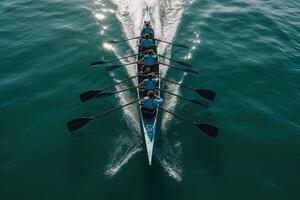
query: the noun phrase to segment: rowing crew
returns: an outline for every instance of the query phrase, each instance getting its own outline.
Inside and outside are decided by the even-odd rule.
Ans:
[[[151,117],[154,117],[156,114],[156,110],[157,106],[159,106],[163,103],[163,99],[156,94],[157,90],[156,90],[159,84],[159,80],[155,73],[159,70],[157,68],[159,63],[158,58],[154,51],[156,44],[154,38],[154,32],[151,26],[150,21],[144,21],[144,25],[143,29],[141,33],[141,38],[140,42],[138,46],[139,48],[139,52],[144,52],[141,54],[145,54],[139,61],[138,59],[138,64],[142,66],[140,74],[147,74],[148,77],[142,81],[138,86],[141,92],[144,88],[143,95],[144,97],[139,104],[143,107],[141,109],[144,115]]]

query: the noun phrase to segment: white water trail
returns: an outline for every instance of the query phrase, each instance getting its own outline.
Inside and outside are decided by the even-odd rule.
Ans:
[[[140,33],[146,6],[149,8],[154,30],[157,38],[172,42],[174,38],[183,13],[183,8],[185,4],[185,0],[111,0],[117,7],[115,14],[122,26],[122,30],[126,38],[132,38],[140,35]],[[139,118],[136,106],[131,106],[124,109],[124,117],[127,121],[127,124],[133,127],[131,133],[123,134],[115,141],[115,147],[111,155],[111,160],[106,169],[105,174],[112,176],[118,173],[124,164],[137,153],[141,151],[142,136],[139,124]],[[181,144],[171,145],[167,138],[167,130],[172,116],[167,113],[162,113],[161,133],[162,141],[164,145],[164,149],[155,149],[158,159],[168,174],[176,180],[180,182],[182,174],[182,167],[177,163],[181,163],[181,151]],[[168,95],[164,104],[164,107],[169,110],[174,110],[176,105],[177,99],[176,97]],[[171,46],[164,43],[159,43],[158,52],[168,57],[171,57]],[[120,104],[124,104],[134,99],[129,93],[119,93],[118,96]],[[168,85],[166,89],[178,94],[179,92],[179,86],[175,85]],[[134,65],[126,68],[129,76],[132,76],[136,73]],[[136,40],[132,40],[128,42],[133,51],[137,53]],[[161,67],[160,71],[164,77],[167,73],[167,67]],[[118,49],[113,49],[116,55],[119,57],[123,56],[125,52],[118,52]],[[101,0],[96,0],[95,4],[105,6]],[[122,64],[127,64],[130,60],[121,60]],[[96,12],[95,14],[96,18],[103,15]],[[125,87],[123,86],[117,86],[117,91]],[[112,77],[116,80],[113,72]],[[168,59],[163,61],[168,63]],[[182,82],[183,78],[179,81]]]

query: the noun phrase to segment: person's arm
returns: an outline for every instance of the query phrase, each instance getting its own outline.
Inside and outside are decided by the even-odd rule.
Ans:
[[[142,59],[138,60],[138,64],[144,64],[144,59],[145,55]]]
[[[145,80],[147,79],[145,79],[137,86],[140,87],[141,87],[145,85]]]
[[[153,56],[154,60],[155,65],[156,64],[159,64],[158,59],[158,57],[157,56]]]
[[[155,95],[155,99],[159,104],[163,103],[163,99],[159,96]]]
[[[163,99],[161,97],[157,96],[156,95],[154,102],[154,107],[156,107],[162,104],[163,103]]]
[[[142,41],[136,46],[143,46],[144,39],[140,40]],[[142,33],[142,35],[143,35],[143,34]]]
[[[142,99],[141,101],[140,99],[139,105],[142,106],[144,105],[144,99]]]

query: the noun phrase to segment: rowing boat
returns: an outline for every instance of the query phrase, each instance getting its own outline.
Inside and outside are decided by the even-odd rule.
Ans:
[[[153,115],[147,115],[142,112],[142,106],[139,104],[139,113],[141,121],[141,128],[143,132],[149,165],[152,165],[152,159],[154,143],[156,135],[158,121],[159,111],[162,111],[170,114],[176,118],[181,120],[198,128],[205,134],[211,137],[216,137],[218,134],[218,128],[209,124],[203,123],[199,123],[175,113],[160,106],[157,106]],[[138,85],[144,81],[146,73],[140,71],[143,71],[143,66],[138,60],[142,59],[144,55],[143,48],[138,48],[138,54],[131,55],[111,60],[101,60],[91,63],[91,67],[98,66],[102,66],[109,63],[123,59],[136,56],[136,62],[120,65],[114,65],[106,66],[106,71],[116,70],[116,69],[136,64],[137,75],[128,78],[113,85],[107,86],[101,89],[95,89],[82,93],[80,96],[81,101],[85,102],[96,97],[101,98],[115,95],[116,94],[133,89],[129,88],[113,92],[106,92],[107,90],[115,87],[116,85],[123,84],[135,78],[137,85]],[[198,73],[190,68],[182,68],[160,62],[154,65],[152,70],[158,75],[159,79],[155,92],[157,96],[160,96],[160,91],[177,97],[206,109],[208,107],[208,103],[195,99],[190,99],[160,88],[160,83],[162,80],[182,87],[187,90],[191,91],[208,100],[214,100],[215,96],[215,92],[207,89],[195,89],[189,86],[178,83],[165,77],[161,77],[159,71],[159,64],[179,71],[193,74]],[[137,88],[137,93],[138,99],[117,107],[111,109],[101,113],[88,116],[85,116],[71,120],[67,124],[69,131],[74,131],[81,128],[90,121],[97,118],[111,113],[138,102],[144,98],[145,92],[141,87],[135,87],[132,88]],[[157,54],[157,41],[178,47],[188,49],[188,46],[182,44],[174,43],[155,38],[153,33],[152,38],[155,45],[152,49],[157,55],[178,64],[186,66],[190,66],[188,63],[176,60]],[[112,40],[107,42],[115,44],[137,39],[137,45],[141,44],[142,40],[142,36],[121,40]],[[147,7],[143,20],[150,23],[151,27],[152,24],[148,8]]]
[[[155,139],[157,122],[158,116],[158,110],[156,107],[156,112],[154,116],[148,116],[142,113],[142,107],[141,105],[139,106],[139,110],[141,121],[141,127],[143,131],[146,147],[148,157],[149,165],[151,165],[152,161],[153,148]],[[152,24],[148,8],[147,7],[144,18],[144,22],[150,22],[150,26],[152,26]],[[142,88],[137,88],[137,94],[139,99],[144,97],[145,94]],[[145,76],[137,76],[137,79],[138,85],[143,82],[143,80],[147,77]],[[136,56],[138,62],[143,56],[143,53],[139,47],[137,58]],[[137,73],[140,73],[142,70],[143,64],[137,64]],[[159,72],[159,65],[158,63],[155,67],[154,71],[157,75]],[[160,95],[159,89],[155,91],[156,95]],[[154,52],[157,52],[157,48],[153,47]],[[140,44],[142,39],[138,39],[138,44]],[[158,81],[158,89],[160,85],[159,82],[161,81]]]

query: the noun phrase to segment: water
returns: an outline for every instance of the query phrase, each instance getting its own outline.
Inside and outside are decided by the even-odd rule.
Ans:
[[[299,54],[300,47],[299,36],[299,2],[290,0],[284,1],[271,0],[243,1],[214,1],[154,0],[149,1],[91,0],[56,1],[42,0],[38,1],[26,0],[2,0],[0,11],[0,65],[1,109],[0,122],[0,197],[5,200],[24,199],[205,199],[297,199],[300,161],[299,85],[300,81]],[[100,68],[89,69],[89,63],[104,58],[109,59],[127,55],[135,51],[135,41],[111,47],[102,44],[108,40],[135,37],[139,32],[145,5],[149,6],[157,36],[162,39],[186,44],[192,47],[188,51],[163,44],[159,45],[159,52],[167,56],[188,61],[199,73],[199,77],[164,69],[162,73],[172,79],[195,88],[208,88],[217,92],[217,98],[206,111],[177,98],[165,95],[165,107],[196,121],[213,124],[221,128],[217,139],[208,138],[193,127],[168,115],[163,114],[152,166],[148,166],[136,107],[132,106],[93,121],[76,133],[70,135],[65,126],[66,121],[82,115],[95,114],[135,99],[134,91],[120,94],[116,97],[95,100],[82,104],[78,97],[81,92],[110,85],[133,74],[133,67],[109,73]],[[173,85],[163,85],[167,89],[190,98],[198,98],[194,93]],[[132,83],[111,90],[118,90],[134,84]],[[124,65],[132,60],[123,60]]]

